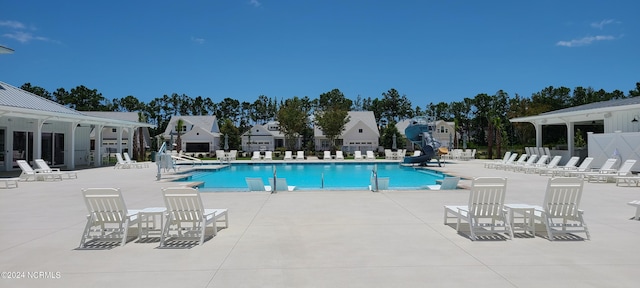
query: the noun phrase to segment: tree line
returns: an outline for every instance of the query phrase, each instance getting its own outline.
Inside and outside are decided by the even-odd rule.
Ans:
[[[640,82],[636,82],[634,89],[625,94],[620,90],[608,91],[582,87],[569,88],[548,86],[528,97],[516,94],[512,96],[501,89],[492,95],[481,93],[471,97],[465,97],[461,101],[430,103],[424,107],[413,106],[407,96],[392,88],[375,98],[357,95],[353,100],[348,98],[338,89],[325,92],[315,98],[294,96],[286,99],[259,95],[254,102],[240,101],[228,97],[216,102],[210,97],[191,97],[185,94],[174,93],[153,99],[146,104],[133,95],[122,98],[107,99],[96,89],[91,89],[82,85],[68,90],[60,88],[53,92],[26,82],[19,88],[79,111],[139,112],[140,121],[156,125],[150,135],[157,135],[164,132],[172,116],[183,115],[215,115],[219,121],[221,133],[230,135],[230,146],[237,149],[240,144],[239,135],[247,131],[256,124],[264,124],[270,121],[278,121],[287,146],[295,145],[295,139],[302,137],[306,149],[313,150],[313,131],[310,124],[316,124],[333,144],[348,121],[347,111],[372,111],[381,128],[381,143],[385,143],[384,139],[390,139],[391,135],[401,136],[395,127],[395,123],[418,116],[430,116],[434,119],[454,122],[456,131],[462,135],[469,135],[470,145],[487,146],[490,159],[494,150],[499,155],[504,146],[535,144],[534,126],[524,123],[510,123],[508,119],[533,115],[595,102],[640,96]],[[561,126],[556,129],[552,127],[544,131],[545,142],[550,143],[562,142],[566,134]],[[580,129],[585,134],[590,128]]]

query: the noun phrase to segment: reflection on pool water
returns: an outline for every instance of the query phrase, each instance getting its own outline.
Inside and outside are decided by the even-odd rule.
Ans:
[[[216,170],[196,170],[187,177],[178,181],[197,182],[204,182],[200,187],[203,191],[248,191],[245,177],[262,178],[264,184],[268,185],[268,178],[272,178],[275,172],[277,178],[286,178],[288,185],[297,186],[296,190],[317,190],[321,189],[344,190],[354,190],[367,189],[373,170],[377,169],[378,177],[390,177],[389,185],[390,189],[419,189],[424,186],[436,184],[436,180],[443,179],[445,175],[439,172],[427,169],[403,166],[396,163],[279,163],[275,164],[259,163],[239,163]]]

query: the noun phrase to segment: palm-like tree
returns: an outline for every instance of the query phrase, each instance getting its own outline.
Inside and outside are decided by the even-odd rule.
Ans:
[[[177,141],[176,147],[176,149],[179,153],[182,149],[182,145],[181,140],[182,129],[184,125],[184,120],[180,118],[176,122],[176,130],[177,136],[176,143]]]

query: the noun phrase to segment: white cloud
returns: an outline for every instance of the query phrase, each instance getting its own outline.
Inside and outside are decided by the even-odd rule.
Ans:
[[[616,37],[609,35],[599,35],[595,36],[589,36],[577,39],[573,39],[569,41],[560,41],[556,43],[556,46],[572,47],[585,46],[592,44],[593,42],[600,41],[616,40]]]
[[[3,36],[9,38],[14,39],[22,43],[26,43],[32,41],[30,40],[47,41],[51,41],[51,40],[45,37],[39,36],[35,36],[30,33],[26,33],[21,31],[14,31],[16,32],[3,34]]]
[[[199,44],[204,44],[205,40],[204,38],[200,38],[192,37],[191,40],[196,43]]]
[[[258,7],[262,5],[261,2],[260,2],[257,0],[250,0],[249,3],[255,7]]]
[[[4,20],[6,21],[0,21],[0,26],[9,27],[15,29],[24,29],[26,28],[24,24],[20,22],[16,21],[8,20]]]
[[[596,28],[602,30],[604,26],[616,22],[612,19],[607,19],[599,22],[594,22],[590,24],[591,27]]]

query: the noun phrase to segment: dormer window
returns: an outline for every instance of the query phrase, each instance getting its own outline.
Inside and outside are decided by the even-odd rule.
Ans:
[[[363,133],[363,129],[359,129],[358,131],[359,133]]]

